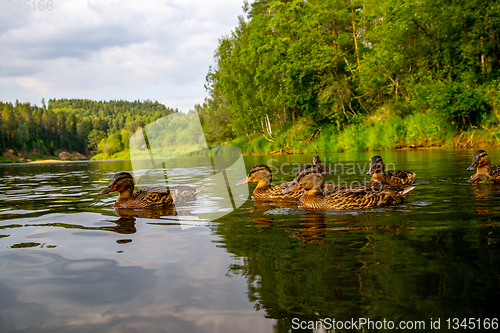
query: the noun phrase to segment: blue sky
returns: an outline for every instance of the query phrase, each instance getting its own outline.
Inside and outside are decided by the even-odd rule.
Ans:
[[[163,0],[134,1],[126,0],[52,0],[53,10],[27,11],[0,3],[0,101],[9,102],[20,101],[40,105],[42,98],[84,98],[96,100],[157,100],[167,106],[185,111],[202,102],[206,96],[204,85],[209,66],[214,64],[214,54],[219,38],[230,33],[238,25],[238,16],[243,15],[243,0]]]

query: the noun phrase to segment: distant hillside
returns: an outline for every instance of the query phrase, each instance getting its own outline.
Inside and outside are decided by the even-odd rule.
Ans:
[[[107,137],[119,138],[118,144],[103,147],[109,153],[121,151],[127,148],[129,133],[134,133],[136,129],[158,119],[179,111],[167,107],[157,102],[145,101],[136,101],[132,102],[124,101],[95,101],[79,99],[50,99],[47,106],[42,100],[43,105],[39,107],[28,103],[8,103],[0,102],[0,152],[5,155],[3,160],[6,160],[7,156],[16,156],[20,153],[26,156],[40,157],[55,156],[61,151],[76,152],[88,156],[91,151],[97,152],[100,142]]]

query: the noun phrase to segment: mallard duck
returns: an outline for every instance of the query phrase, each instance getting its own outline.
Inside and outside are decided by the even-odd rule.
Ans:
[[[317,167],[321,172],[330,172],[330,169],[322,164],[321,160],[319,156],[314,156],[313,161],[313,165]]]
[[[472,183],[478,183],[488,181],[495,183],[500,183],[500,166],[495,166],[491,167],[490,158],[484,150],[479,150],[474,153],[473,158],[472,165],[468,169],[469,171],[477,169],[476,173],[467,180]]]
[[[371,160],[370,169],[367,173],[367,175],[373,174],[373,175],[370,181],[370,185],[377,183],[382,184],[401,185],[401,186],[413,184],[415,179],[416,174],[414,173],[404,171],[394,170],[385,171],[385,166],[381,157],[377,155],[372,157]]]
[[[98,194],[103,195],[111,192],[118,191],[119,195],[114,205],[115,207],[124,208],[141,208],[157,206],[170,206],[178,202],[196,200],[196,195],[205,187],[175,186],[171,187],[159,186],[148,187],[134,192],[135,183],[131,174],[127,172],[118,172],[113,178],[108,186]]]
[[[302,194],[302,192],[291,193],[288,195],[282,195],[281,193],[291,182],[287,182],[273,187],[271,186],[272,180],[272,173],[269,167],[265,165],[255,165],[250,171],[247,177],[246,177],[235,185],[238,186],[248,183],[254,182],[258,183],[256,188],[254,190],[252,196],[255,199],[271,199],[297,200]],[[313,165],[309,164],[305,167],[317,167],[322,172],[330,172],[329,168],[323,165],[318,155],[313,158]],[[333,190],[334,185],[327,185],[327,189]]]
[[[281,193],[292,182],[287,182],[273,187],[271,186],[272,180],[272,173],[269,167],[265,165],[255,165],[250,171],[247,177],[246,177],[235,185],[238,186],[248,183],[254,182],[258,183],[256,188],[254,190],[252,196],[255,199],[289,200],[297,201],[304,192],[299,191],[285,195]],[[313,165],[309,164],[300,169],[316,167],[321,172],[328,172],[330,171],[326,166],[322,165],[319,156],[315,156],[313,159]],[[334,191],[335,186],[331,184],[327,184],[325,187],[325,191]]]
[[[254,199],[276,199],[297,200],[303,193],[300,192],[283,195],[281,193],[288,185],[290,182],[285,183],[272,187],[271,188],[272,177],[272,173],[269,167],[265,165],[257,165],[252,167],[247,177],[246,177],[235,185],[239,186],[247,183],[256,182],[257,186],[254,190],[252,195]]]
[[[407,187],[407,188],[392,186],[385,186],[378,191],[370,186],[366,187],[360,186],[350,190],[336,191],[324,196],[324,178],[320,171],[316,168],[307,168],[302,170],[287,188],[282,191],[284,195],[302,190],[304,193],[299,200],[299,206],[307,209],[318,210],[357,210],[392,205],[403,202],[404,198],[415,187]]]

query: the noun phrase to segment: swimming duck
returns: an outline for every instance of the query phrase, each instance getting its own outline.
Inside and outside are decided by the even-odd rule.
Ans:
[[[330,169],[322,164],[321,160],[319,156],[314,156],[313,161],[313,165],[317,167],[320,171],[321,172],[330,172]]]
[[[372,185],[376,183],[382,184],[401,185],[401,186],[413,184],[415,179],[416,174],[414,173],[404,171],[394,170],[385,171],[385,166],[381,157],[377,155],[372,157],[371,160],[370,169],[367,173],[367,175],[373,174],[369,184]]]
[[[479,150],[474,153],[473,158],[472,165],[468,169],[469,171],[477,169],[476,173],[467,180],[472,183],[478,183],[486,181],[490,181],[494,183],[500,183],[500,166],[495,166],[491,167],[490,158],[484,150]]]
[[[287,187],[290,182],[285,183],[272,187],[271,188],[272,177],[272,173],[269,167],[265,165],[257,165],[252,167],[247,177],[246,177],[235,185],[239,186],[247,183],[256,182],[257,186],[254,191],[252,195],[254,199],[280,199],[297,200],[304,193],[300,192],[283,195],[280,193]]]
[[[291,182],[287,182],[273,187],[271,186],[272,178],[272,173],[269,167],[265,165],[255,165],[250,171],[247,177],[246,177],[235,185],[238,186],[248,183],[254,182],[258,183],[252,195],[254,199],[272,199],[297,200],[303,193],[299,191],[295,193],[291,193],[287,195],[280,194]],[[322,172],[330,172],[329,168],[321,164],[320,156],[315,156],[313,159],[313,165],[309,164],[304,167],[317,167]],[[333,190],[334,185],[327,185],[327,189]]]
[[[196,194],[200,192],[204,187],[176,186],[169,187],[163,186],[158,186],[148,187],[134,192],[135,185],[132,175],[127,172],[118,172],[113,178],[108,186],[98,194],[103,195],[111,192],[118,191],[119,195],[114,205],[115,207],[124,208],[143,208],[157,206],[169,206],[173,205],[177,202],[196,200]]]
[[[407,187],[407,188],[391,186],[384,187],[379,190],[369,187],[360,186],[350,190],[336,191],[327,195],[324,194],[324,178],[320,171],[316,168],[307,168],[302,170],[286,189],[281,192],[285,195],[297,191],[305,191],[299,200],[299,206],[307,209],[318,210],[357,210],[392,205],[403,202],[404,198],[415,187]]]

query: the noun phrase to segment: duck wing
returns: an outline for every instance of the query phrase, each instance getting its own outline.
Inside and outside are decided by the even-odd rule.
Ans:
[[[492,182],[496,183],[500,183],[500,166],[493,166],[488,170],[488,174],[491,179]]]
[[[196,187],[188,186],[184,186],[180,185],[182,186],[171,186],[170,188],[170,192],[174,202],[179,202],[192,201],[196,200],[196,195],[205,188],[203,187],[205,186]]]
[[[133,195],[135,201],[141,203],[141,207],[158,206],[167,206],[172,205],[176,202],[191,201],[196,199],[196,194],[205,188],[204,187],[178,186],[173,186],[169,187],[163,186],[151,186],[135,191]]]
[[[298,200],[302,196],[304,192],[303,190],[299,190],[283,194],[280,193],[289,186],[292,182],[286,182],[261,191],[254,191],[253,196],[254,199],[262,199],[285,200]]]
[[[341,188],[337,191],[325,197],[322,203],[323,208],[330,210],[359,210],[372,208],[376,206],[380,200],[380,199],[376,192],[372,190],[360,188],[353,190],[343,189]]]
[[[380,189],[360,185],[358,186],[340,186],[332,193],[324,197],[317,196],[309,198],[305,195],[303,199],[304,205],[308,208],[328,210],[360,210],[393,205],[403,202],[407,194],[416,187],[386,186]]]
[[[389,184],[406,185],[410,185],[414,183],[415,178],[416,174],[414,173],[404,171],[396,170],[385,171],[384,175]]]
[[[143,189],[135,191],[133,194],[134,201],[140,203],[142,207],[159,206],[168,206],[173,205],[174,202],[172,196],[171,192],[169,188],[164,186],[155,186],[151,187],[147,187]]]

